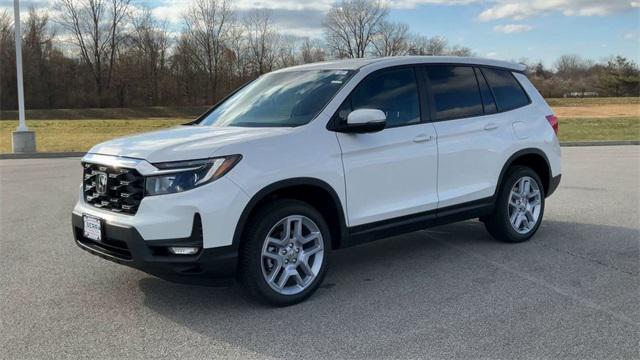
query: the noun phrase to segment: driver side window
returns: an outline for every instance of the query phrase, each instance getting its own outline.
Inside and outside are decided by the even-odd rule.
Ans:
[[[399,69],[383,70],[367,77],[359,84],[338,110],[337,115],[341,123],[345,124],[348,115],[351,111],[363,108],[382,110],[386,114],[387,128],[420,123],[419,97],[415,73],[413,68],[397,68]]]

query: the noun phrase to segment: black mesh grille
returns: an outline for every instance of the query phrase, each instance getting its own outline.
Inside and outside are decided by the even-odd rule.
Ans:
[[[84,170],[83,181],[84,198],[86,202],[96,207],[120,213],[132,215],[135,214],[144,195],[144,178],[136,170],[132,169],[110,167],[105,165],[87,163],[83,163]],[[100,177],[106,178],[106,186],[100,186]]]

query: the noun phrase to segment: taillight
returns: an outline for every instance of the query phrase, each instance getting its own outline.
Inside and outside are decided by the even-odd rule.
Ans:
[[[545,117],[553,129],[556,134],[558,134],[559,128],[559,123],[558,118],[554,115],[549,115]]]

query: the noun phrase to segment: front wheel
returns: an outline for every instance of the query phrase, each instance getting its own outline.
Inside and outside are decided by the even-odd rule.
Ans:
[[[539,228],[544,214],[545,197],[544,188],[538,175],[530,168],[522,166],[514,166],[508,172],[498,193],[494,213],[483,220],[487,229],[491,235],[500,240],[508,242],[522,242],[531,238]]]
[[[284,199],[275,201],[265,206],[253,217],[243,243],[240,267],[241,279],[250,294],[273,305],[284,306],[295,304],[309,297],[317,288],[325,275],[331,248],[330,232],[322,216],[316,209],[301,201]]]

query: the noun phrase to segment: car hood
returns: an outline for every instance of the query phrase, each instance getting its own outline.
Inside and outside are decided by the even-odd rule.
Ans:
[[[175,161],[204,158],[210,157],[225,145],[251,141],[256,139],[280,135],[290,132],[292,128],[258,128],[236,127],[192,126],[182,126],[174,128],[118,138],[94,146],[88,153],[128,157],[144,159],[152,163],[156,162]],[[215,155],[226,155],[219,153]]]

